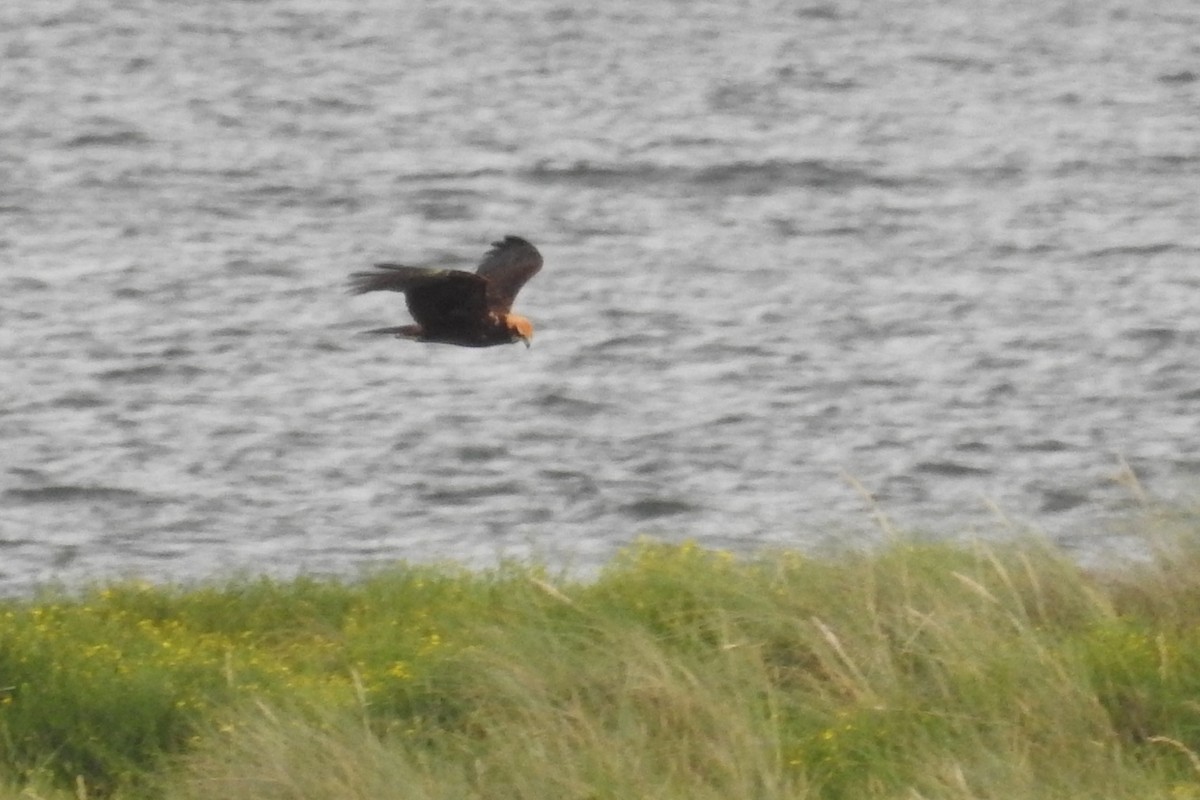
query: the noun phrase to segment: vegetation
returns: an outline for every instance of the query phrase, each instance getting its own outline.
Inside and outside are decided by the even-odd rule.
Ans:
[[[897,541],[875,552],[816,559],[781,551],[742,559],[696,546],[639,542],[587,582],[557,577],[536,566],[509,564],[481,574],[452,567],[396,566],[351,581],[258,579],[187,588],[121,583],[88,591],[0,603],[0,799],[89,797],[260,800],[371,798],[700,798],[1200,798],[1200,525],[1193,519],[1155,557],[1117,572],[1093,574],[1039,541],[969,546]]]

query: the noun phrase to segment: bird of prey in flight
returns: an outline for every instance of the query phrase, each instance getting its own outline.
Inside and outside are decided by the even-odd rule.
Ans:
[[[533,324],[525,317],[511,312],[511,307],[521,287],[542,268],[543,260],[537,249],[525,239],[508,234],[503,240],[494,242],[475,271],[418,267],[387,263],[376,264],[374,270],[352,273],[349,290],[355,294],[384,290],[404,292],[407,307],[415,324],[369,330],[367,334],[386,334],[412,340],[472,347],[485,347],[522,341],[529,347],[533,334]]]

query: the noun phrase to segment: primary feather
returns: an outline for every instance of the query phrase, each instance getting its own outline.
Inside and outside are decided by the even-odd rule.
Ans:
[[[508,312],[522,286],[542,268],[543,260],[537,249],[527,241],[517,236],[508,235],[501,241],[494,243],[477,268],[476,273],[488,279],[487,295],[489,306],[494,310]]]

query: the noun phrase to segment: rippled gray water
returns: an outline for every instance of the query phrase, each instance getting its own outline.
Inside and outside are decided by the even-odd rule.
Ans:
[[[950,536],[990,530],[1001,514],[1087,554],[1107,547],[1106,522],[1127,510],[1137,494],[1117,478],[1125,461],[1154,496],[1192,497],[1200,470],[1200,6],[1191,0],[816,3],[619,0],[604,3],[348,0],[47,0],[0,7],[0,591],[130,573],[170,579],[236,571],[327,571],[392,557],[489,563],[506,554],[588,567],[643,532],[739,549],[778,544],[806,548],[878,536],[857,480],[896,524]],[[535,346],[469,350],[354,337],[358,329],[406,321],[400,297],[344,295],[345,274],[380,259],[467,266],[505,232],[537,242],[548,264],[517,301],[538,327]]]

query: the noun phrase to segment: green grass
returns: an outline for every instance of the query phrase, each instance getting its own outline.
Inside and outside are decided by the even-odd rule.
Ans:
[[[872,553],[810,558],[788,551],[743,558],[694,546],[639,543],[587,582],[554,577],[538,566],[511,564],[479,573],[452,567],[393,566],[352,581],[246,579],[191,588],[122,583],[85,592],[0,603],[0,799],[92,797],[255,800],[374,798],[576,798],[580,800],[778,798],[1200,798],[1200,519],[1174,519],[1170,541],[1147,563],[1091,574],[1049,546],[1030,539],[988,547],[895,542]]]

